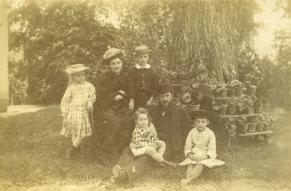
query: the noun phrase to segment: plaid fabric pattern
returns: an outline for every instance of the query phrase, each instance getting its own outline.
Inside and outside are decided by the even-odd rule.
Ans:
[[[75,138],[82,137],[90,136],[92,133],[91,125],[89,117],[89,112],[88,105],[94,103],[96,98],[96,94],[94,86],[90,82],[86,82],[79,84],[71,84],[67,89],[62,99],[61,106],[61,111],[63,118],[63,124],[61,134],[65,136],[71,136]]]
[[[155,128],[153,124],[151,123],[146,127],[144,127],[136,126],[132,134],[132,138],[131,140],[130,147],[137,149],[144,147],[153,143],[155,142],[153,141],[159,140],[157,136],[157,133]]]

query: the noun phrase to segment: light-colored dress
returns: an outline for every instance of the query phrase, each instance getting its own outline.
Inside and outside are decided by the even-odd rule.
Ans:
[[[144,154],[149,147],[157,147],[156,142],[159,141],[156,130],[153,124],[151,122],[148,126],[144,127],[136,126],[132,134],[132,138],[129,146],[134,156],[138,156]]]
[[[63,118],[63,124],[61,134],[65,136],[71,136],[74,138],[79,138],[88,136],[92,135],[92,130],[90,120],[90,114],[88,108],[89,101],[93,105],[96,99],[96,94],[94,86],[88,82],[84,82],[79,84],[75,83],[71,84],[66,90],[61,102],[61,111]]]
[[[198,128],[193,128],[189,133],[187,137],[184,149],[184,153],[186,157],[190,152],[198,156],[205,156],[205,155],[209,156],[209,159],[203,160],[198,162],[194,161],[191,161],[191,159],[187,158],[182,162],[178,165],[184,166],[190,164],[194,164],[199,163],[203,164],[208,167],[213,168],[211,167],[217,166],[224,165],[224,162],[217,159],[215,158],[217,157],[216,150],[216,140],[215,135],[211,129],[207,128],[201,132],[196,129]]]
[[[184,153],[186,157],[187,155],[187,154],[191,152],[195,154],[201,155],[205,154],[209,156],[211,158],[216,158],[216,140],[215,135],[211,129],[207,128],[201,132],[196,129],[198,128],[193,128],[189,133],[187,137],[184,149]]]

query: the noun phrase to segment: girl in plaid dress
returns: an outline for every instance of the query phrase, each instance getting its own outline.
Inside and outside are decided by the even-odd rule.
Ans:
[[[95,94],[95,90],[94,86],[90,83],[86,81],[85,76],[85,70],[90,69],[81,64],[75,64],[67,68],[66,71],[70,76],[72,80],[72,82],[66,90],[61,102],[61,114],[63,118],[63,124],[61,134],[67,137],[72,137],[72,147],[67,150],[66,157],[70,159],[73,153],[79,149],[79,146],[83,139],[88,136],[91,136],[92,132],[91,126],[92,124],[92,120],[93,104],[96,98]]]
[[[165,160],[163,157],[164,153],[165,153],[166,145],[164,141],[158,139],[156,130],[154,126],[149,120],[149,115],[147,110],[143,108],[138,108],[135,114],[136,116],[136,123],[135,128],[132,134],[132,138],[130,144],[130,148],[132,152],[132,154],[136,157],[144,154],[149,156],[159,163],[168,164],[166,165],[176,166],[176,164]]]

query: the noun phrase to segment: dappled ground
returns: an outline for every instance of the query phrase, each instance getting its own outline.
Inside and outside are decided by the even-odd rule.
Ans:
[[[110,162],[103,166],[97,164],[95,159],[99,153],[94,153],[91,147],[90,140],[84,145],[84,151],[87,157],[85,159],[77,158],[72,161],[65,159],[64,154],[65,149],[69,146],[69,140],[59,135],[61,124],[58,106],[49,106],[47,109],[35,112],[2,118],[0,118],[0,190],[23,190],[36,191],[83,190],[88,191],[99,190],[98,181],[110,171]],[[253,142],[244,147],[238,144],[232,155],[221,143],[218,149],[219,158],[226,161],[226,166],[205,171],[202,177],[189,189],[202,191],[211,190],[262,190],[266,191],[277,190],[291,190],[291,165],[290,161],[291,155],[291,120],[285,116],[274,124],[275,133],[271,144],[267,145],[255,142]],[[157,167],[153,171],[149,172],[147,176],[135,183],[135,187],[131,188],[121,188],[117,190],[127,189],[132,190],[179,190],[179,180],[184,174],[184,168],[175,169]]]

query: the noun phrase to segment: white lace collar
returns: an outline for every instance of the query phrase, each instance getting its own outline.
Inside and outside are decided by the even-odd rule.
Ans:
[[[146,64],[146,66],[142,67],[138,64],[137,64],[134,66],[138,69],[144,68],[147,69],[151,68],[151,65],[150,64]]]

